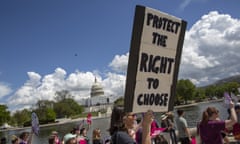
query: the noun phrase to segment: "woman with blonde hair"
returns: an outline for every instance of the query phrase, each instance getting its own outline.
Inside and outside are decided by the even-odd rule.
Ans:
[[[103,144],[103,140],[101,138],[101,132],[99,128],[97,128],[93,130],[92,139],[92,143],[95,144]]]

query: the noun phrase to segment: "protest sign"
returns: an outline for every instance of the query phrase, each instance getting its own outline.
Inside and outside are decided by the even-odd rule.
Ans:
[[[185,32],[186,26],[187,25],[186,21],[180,19],[170,15],[151,8],[146,7],[137,5],[136,7],[133,27],[131,43],[128,66],[127,75],[124,103],[125,109],[128,112],[146,112],[149,108],[155,112],[165,112],[173,109],[174,99],[179,67],[181,55]]]
[[[31,116],[32,123],[31,121],[33,133],[38,136],[39,134],[39,120],[37,115],[34,111]]]

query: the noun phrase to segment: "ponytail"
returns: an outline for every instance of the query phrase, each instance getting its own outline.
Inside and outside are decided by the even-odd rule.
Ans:
[[[201,123],[203,124],[207,124],[209,120],[209,119],[214,113],[218,113],[218,110],[214,107],[208,107],[202,114],[202,119]]]

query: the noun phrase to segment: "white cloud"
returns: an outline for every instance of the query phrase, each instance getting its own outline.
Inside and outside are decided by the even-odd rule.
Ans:
[[[113,73],[108,73],[107,76],[107,78],[103,80],[102,84],[104,85],[106,94],[108,95],[112,95],[123,96],[124,91],[125,87],[126,76],[124,75]]]
[[[0,99],[5,96],[10,94],[12,91],[12,90],[7,84],[3,83],[0,82]]]
[[[198,85],[203,85],[211,83],[219,79],[230,76],[233,74],[239,73],[240,69],[239,59],[240,57],[240,24],[240,20],[232,18],[230,15],[224,14],[220,14],[216,11],[212,11],[205,15],[198,21],[192,26],[190,30],[186,32],[181,64],[180,69],[180,78],[185,78],[192,79],[193,82]]]
[[[28,72],[27,75],[28,73],[29,80],[27,80],[25,84],[20,88],[9,98],[8,99],[8,103],[9,107],[13,107],[19,105],[24,108],[28,108],[38,100],[39,98],[37,94],[37,87],[40,85],[41,81],[40,83],[41,76],[38,74],[34,72]]]
[[[122,73],[126,73],[127,69],[127,68],[129,53],[128,53],[124,55],[116,55],[112,61],[109,65],[114,71]]]
[[[106,73],[107,77],[103,80],[102,77],[95,72],[84,72],[76,71],[68,75],[64,69],[60,68],[55,68],[57,69],[53,73],[42,76],[35,72],[28,72],[28,76],[29,78],[24,85],[17,90],[7,101],[9,107],[13,111],[19,108],[23,109],[24,108],[29,108],[36,104],[38,100],[55,100],[55,95],[56,91],[67,90],[69,91],[76,101],[80,102],[81,99],[90,97],[90,91],[96,76],[97,82],[101,83],[104,89],[105,95],[112,96],[110,95],[117,96],[123,96],[123,90],[125,83],[125,76],[114,73]]]

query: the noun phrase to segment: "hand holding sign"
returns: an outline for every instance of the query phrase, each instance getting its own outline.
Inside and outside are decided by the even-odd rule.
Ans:
[[[224,103],[227,108],[231,107],[230,106],[230,102],[232,101],[230,95],[229,96],[228,92],[224,92]]]

